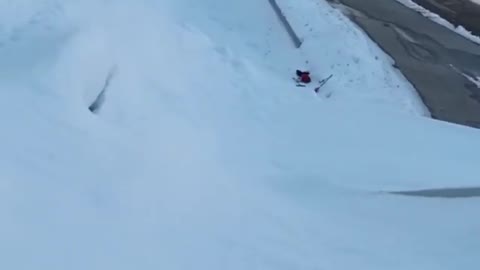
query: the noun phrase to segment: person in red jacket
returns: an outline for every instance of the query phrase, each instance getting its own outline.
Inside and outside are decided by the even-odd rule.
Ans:
[[[310,73],[307,71],[296,70],[297,80],[299,82],[306,84],[310,83],[311,81]]]

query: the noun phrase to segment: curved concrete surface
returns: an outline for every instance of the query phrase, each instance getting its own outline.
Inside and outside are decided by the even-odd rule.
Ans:
[[[414,86],[431,113],[433,118],[464,125],[480,128],[480,89],[464,76],[480,77],[480,46],[470,41],[393,0],[336,0],[333,4],[340,8],[357,24],[387,53],[395,60],[396,66]]]
[[[468,30],[472,32],[476,35],[480,36],[480,5],[475,3],[471,0],[412,0],[422,6],[446,19],[456,26],[462,25]]]

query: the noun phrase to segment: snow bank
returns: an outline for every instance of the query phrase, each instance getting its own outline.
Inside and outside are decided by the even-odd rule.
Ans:
[[[449,29],[470,40],[480,45],[480,37],[476,36],[462,26],[455,27],[455,26],[445,19],[421,6],[417,4],[411,0],[396,0],[399,2],[409,8],[413,9],[418,12],[424,16],[441,25]]]
[[[289,77],[292,67],[302,63],[301,53],[293,49],[266,1],[149,1],[61,2],[63,12],[47,20],[69,23],[46,31],[30,29],[17,41],[8,39],[0,53],[7,60],[0,64],[0,90],[0,120],[2,124],[0,162],[0,269],[348,269],[353,267],[369,269],[474,269],[479,243],[472,234],[480,222],[473,201],[422,200],[385,195],[383,190],[470,185],[477,184],[478,131],[406,114],[403,107],[387,108],[369,99],[339,99],[333,102],[317,97],[310,91],[293,87]],[[99,116],[90,113],[86,99],[113,63],[117,69]],[[379,103],[388,97],[382,93]]]

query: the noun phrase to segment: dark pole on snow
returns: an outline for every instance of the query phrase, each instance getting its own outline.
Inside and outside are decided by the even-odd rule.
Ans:
[[[290,37],[296,48],[300,48],[302,44],[302,42],[298,36],[295,32],[285,16],[278,5],[276,1],[277,0],[269,0],[269,1],[277,16],[282,23],[285,29]]]

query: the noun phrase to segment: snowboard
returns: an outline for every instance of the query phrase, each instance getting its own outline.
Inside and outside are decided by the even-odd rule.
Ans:
[[[321,88],[333,77],[333,74],[332,74],[327,77],[319,81],[319,86],[317,86],[314,90],[317,94]]]

